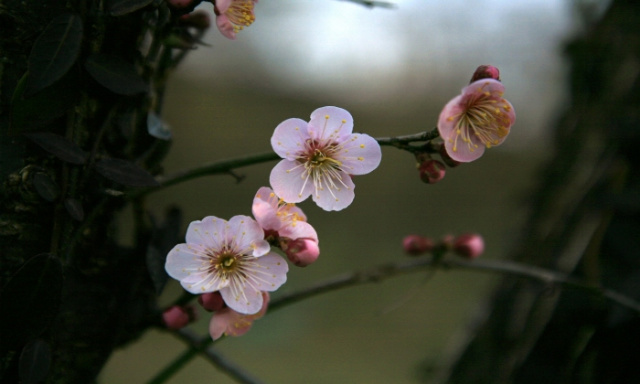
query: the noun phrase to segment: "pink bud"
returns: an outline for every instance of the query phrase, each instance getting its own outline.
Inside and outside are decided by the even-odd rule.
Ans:
[[[180,24],[187,27],[193,27],[200,30],[205,30],[209,28],[211,24],[211,19],[209,13],[202,10],[198,10],[191,13],[181,16],[179,19]]]
[[[190,323],[191,319],[190,313],[184,308],[179,306],[172,306],[163,312],[162,317],[164,323],[168,329],[176,330],[180,329],[184,327]]]
[[[198,297],[198,303],[206,310],[210,312],[218,311],[226,306],[219,291],[215,292],[207,293],[203,294]]]
[[[470,259],[474,259],[480,256],[484,251],[484,242],[482,237],[478,234],[464,234],[457,237],[453,245],[453,251],[459,255],[466,258]]]
[[[433,241],[429,238],[424,237],[417,235],[407,235],[403,240],[403,248],[406,253],[410,255],[415,256],[423,254],[429,252],[433,249],[434,245]]]
[[[316,240],[305,238],[300,238],[295,240],[281,239],[280,244],[281,248],[286,254],[290,261],[295,265],[300,267],[304,267],[309,265],[316,261],[319,255],[319,248]]]
[[[487,78],[494,79],[500,81],[499,72],[498,68],[490,65],[482,65],[477,68],[472,77],[470,83],[472,83],[478,80]]]
[[[181,10],[187,8],[195,8],[195,6],[199,4],[201,1],[195,0],[166,0],[166,2],[169,6],[169,7],[177,10]]]
[[[445,165],[441,162],[433,159],[430,159],[420,164],[419,169],[419,174],[422,181],[426,183],[433,184],[438,182],[444,178],[446,171]]]

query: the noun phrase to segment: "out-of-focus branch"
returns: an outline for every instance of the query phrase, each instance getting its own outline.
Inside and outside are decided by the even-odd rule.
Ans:
[[[311,297],[343,288],[382,281],[395,276],[423,271],[429,268],[450,269],[466,269],[481,272],[502,273],[535,280],[550,286],[557,285],[580,289],[590,294],[597,295],[621,306],[632,310],[640,314],[640,303],[615,291],[602,287],[592,285],[563,273],[514,262],[498,260],[469,260],[453,257],[441,259],[429,256],[398,262],[383,264],[364,270],[350,272],[327,279],[297,291],[275,298],[269,305],[268,313]],[[202,354],[215,365],[237,380],[242,383],[258,383],[246,373],[208,347],[214,343],[208,335],[201,338],[185,329],[175,334],[191,347],[177,358],[151,380],[148,384],[158,384],[163,383],[194,357],[198,354]]]
[[[375,8],[373,7],[381,8],[392,9],[396,8],[396,4],[384,1],[366,0],[340,0],[354,3],[362,5],[369,8]]]

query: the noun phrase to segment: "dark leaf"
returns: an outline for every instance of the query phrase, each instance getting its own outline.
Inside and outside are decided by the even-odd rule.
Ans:
[[[49,370],[51,361],[51,350],[48,343],[39,339],[37,339],[30,342],[24,347],[20,356],[19,365],[19,376],[22,384],[36,384],[44,380]]]
[[[114,93],[125,95],[132,95],[148,91],[148,85],[138,74],[133,64],[127,62],[117,56],[101,54],[94,54],[88,58],[85,64],[85,68],[96,81]]]
[[[147,116],[147,125],[148,131],[150,135],[159,139],[166,140],[170,140],[172,136],[170,128],[163,121],[157,114],[153,112],[149,112]]]
[[[127,14],[133,12],[146,6],[154,0],[111,0],[109,9],[112,16],[119,16]]]
[[[24,94],[24,88],[17,87],[12,100],[11,111],[11,122],[16,131],[43,126],[52,120],[65,114],[74,104],[77,101],[80,94],[76,73],[70,71],[61,79],[52,85],[44,89],[31,97],[23,98]]]
[[[182,219],[182,214],[179,208],[172,207],[167,211],[165,221],[162,226],[158,226],[155,219],[151,215],[150,220],[153,226],[153,231],[151,240],[147,248],[146,260],[147,268],[155,288],[157,295],[160,295],[169,277],[165,269],[166,257],[168,253],[179,241],[180,231],[180,227]]]
[[[154,186],[158,184],[152,175],[138,165],[132,162],[120,159],[105,158],[97,161],[96,164],[96,168],[99,173],[105,177],[111,180],[124,185],[137,187]]]
[[[33,177],[32,182],[36,190],[41,197],[47,201],[52,202],[56,200],[60,194],[60,190],[58,186],[52,178],[48,174],[41,172],[37,172]]]
[[[33,94],[50,85],[59,79],[66,73],[76,60],[80,50],[83,32],[82,21],[78,15],[64,14],[52,20],[35,42],[32,49],[28,60],[29,78],[26,93],[27,96]]]
[[[83,221],[84,217],[84,212],[82,204],[76,199],[68,198],[64,200],[64,205],[67,211],[72,218],[78,221]]]
[[[31,133],[27,133],[24,135],[46,151],[52,154],[62,160],[73,164],[82,165],[87,161],[88,154],[81,149],[73,142],[60,135],[47,132],[35,132]]]
[[[4,180],[11,173],[21,168],[24,165],[25,141],[24,137],[12,137],[9,133],[9,121],[8,116],[0,116],[0,180]]]
[[[58,259],[47,254],[42,254],[31,258],[13,275],[0,294],[0,321],[0,343],[10,348],[18,347],[30,339],[37,337],[47,328],[51,320],[57,316],[63,282],[62,265]]]

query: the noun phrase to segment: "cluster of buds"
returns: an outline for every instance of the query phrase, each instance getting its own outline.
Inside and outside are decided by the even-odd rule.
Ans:
[[[431,238],[414,234],[406,236],[403,240],[403,249],[408,255],[417,256],[428,253],[436,255],[442,255],[450,251],[462,257],[469,259],[474,259],[480,256],[484,251],[484,241],[481,235],[473,233],[468,233],[455,237],[451,235],[447,235],[437,241]]]

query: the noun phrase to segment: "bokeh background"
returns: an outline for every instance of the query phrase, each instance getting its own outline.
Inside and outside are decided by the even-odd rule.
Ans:
[[[355,130],[377,137],[410,134],[433,129],[442,106],[459,92],[479,64],[499,66],[507,97],[517,111],[517,121],[504,145],[487,151],[482,160],[450,170],[441,184],[429,185],[420,182],[412,155],[392,148],[383,148],[383,163],[374,173],[356,178],[356,201],[344,211],[326,213],[309,201],[301,204],[320,237],[321,256],[317,263],[304,269],[291,267],[287,283],[273,297],[344,272],[402,259],[401,239],[410,232],[438,238],[448,233],[479,232],[485,237],[486,258],[504,258],[519,236],[532,186],[536,183],[538,167],[548,153],[550,124],[565,105],[565,70],[562,57],[562,44],[582,29],[574,2],[567,0],[536,0],[520,1],[490,0],[462,1],[397,0],[394,8],[370,8],[340,0],[263,0],[256,7],[257,21],[232,41],[224,39],[214,27],[204,38],[205,45],[192,52],[170,80],[162,118],[172,127],[173,145],[165,164],[165,174],[221,159],[271,150],[269,140],[277,124],[291,116],[306,119],[318,106],[333,105],[348,109],[355,118]],[[255,323],[253,329],[244,337],[224,339],[215,348],[267,383],[405,383],[428,382],[429,372],[447,357],[460,331],[472,322],[497,277],[474,272],[440,271],[428,281],[424,273],[398,277],[376,284],[355,287],[319,296],[270,314]],[[149,209],[159,216],[174,203],[183,208],[184,230],[189,222],[211,214],[227,219],[236,214],[250,214],[252,198],[259,187],[266,185],[273,162],[237,170],[245,178],[238,184],[232,176],[209,176],[166,189],[149,198]],[[184,350],[186,345],[163,331],[149,331],[142,339],[114,355],[101,376],[100,383],[143,383]],[[233,382],[203,358],[195,359],[169,382],[174,383],[229,383]],[[167,304],[181,294],[178,284],[172,281],[160,299]],[[205,334],[210,316],[203,311],[195,329]],[[200,6],[214,17],[210,3]],[[127,216],[122,218],[125,242]]]

